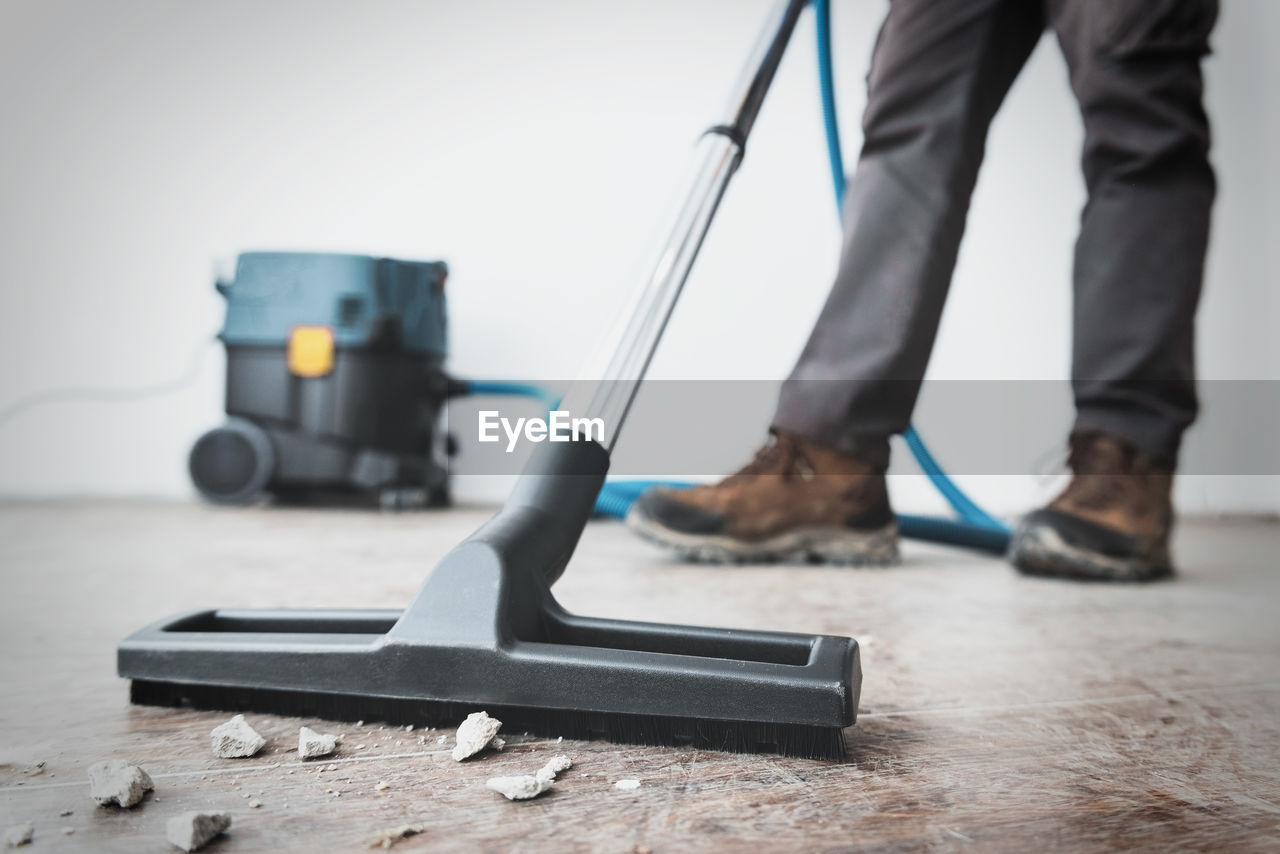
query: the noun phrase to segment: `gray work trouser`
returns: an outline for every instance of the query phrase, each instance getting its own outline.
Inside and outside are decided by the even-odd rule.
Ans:
[[[1181,435],[1197,414],[1192,337],[1216,182],[1208,161],[1209,127],[1202,105],[1201,60],[1217,15],[1217,0],[893,0],[873,54],[863,124],[864,144],[844,201],[845,235],[836,281],[798,363],[783,389],[773,426],[867,459],[888,461],[888,437],[905,431],[923,379],[949,285],[991,119],[1047,26],[1057,35],[1084,121],[1083,170],[1088,192],[1074,259],[1073,389],[1079,430],[1099,430],[1123,437],[1155,456],[1175,459]]]

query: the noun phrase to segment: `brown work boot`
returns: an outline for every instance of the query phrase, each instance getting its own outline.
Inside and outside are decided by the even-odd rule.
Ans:
[[[708,562],[769,562],[793,559],[851,565],[888,564],[897,560],[898,523],[889,505],[883,469],[782,432],[776,432],[748,466],[717,484],[686,489],[654,488],[643,493],[626,516],[628,525],[646,539],[675,550],[683,559]]]
[[[1079,433],[1072,436],[1068,463],[1074,475],[1064,492],[1047,506],[1026,516],[1015,531],[1009,551],[1010,560],[1022,573],[1099,581],[1151,581],[1174,574],[1168,551],[1173,514],[1171,500],[1173,469],[1118,438],[1100,433]]]

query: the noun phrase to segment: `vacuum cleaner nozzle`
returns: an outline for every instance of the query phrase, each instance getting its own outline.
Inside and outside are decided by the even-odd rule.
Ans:
[[[584,441],[542,445],[501,512],[442,560],[406,611],[204,611],[156,624],[124,640],[118,652],[119,673],[131,679],[133,701],[434,725],[455,724],[471,711],[487,709],[516,731],[647,744],[666,744],[822,758],[843,757],[843,729],[854,723],[861,680],[857,643],[849,638],[688,627],[587,618],[569,614],[551,597],[550,586],[562,573],[587,522],[609,465],[609,454],[726,187],[742,158],[744,145],[801,11],[810,0],[781,0],[770,15],[731,103],[732,113],[702,136],[700,169],[605,372],[606,383],[583,386],[586,405],[564,407],[578,414],[607,415],[613,434],[602,444]]]
[[[123,640],[118,652],[119,675],[132,679],[133,702],[434,726],[455,725],[470,712],[483,709],[503,720],[511,731],[649,745],[687,745],[699,748],[835,759],[844,755],[843,729],[854,722],[861,679],[856,641],[848,638],[676,626],[581,617],[564,611],[549,591],[575,547],[608,467],[608,453],[595,442],[544,445],[513,495],[496,516],[442,559],[406,611],[202,611],[159,622]]]

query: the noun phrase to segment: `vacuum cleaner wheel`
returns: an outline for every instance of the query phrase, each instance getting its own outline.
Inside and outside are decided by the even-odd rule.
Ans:
[[[231,418],[224,425],[204,433],[193,446],[189,459],[189,471],[194,485],[204,498],[212,502],[224,504],[248,504],[260,495],[270,479],[275,467],[275,453],[269,437],[260,427],[245,419]]]

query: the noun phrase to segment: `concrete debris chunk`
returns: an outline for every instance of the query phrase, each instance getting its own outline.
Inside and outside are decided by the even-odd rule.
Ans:
[[[470,714],[458,728],[455,738],[455,746],[452,752],[452,759],[460,762],[484,749],[494,738],[502,725],[501,721],[491,717],[484,710]]]
[[[522,775],[490,778],[486,783],[486,787],[502,795],[510,800],[526,800],[536,797],[552,787],[557,774],[572,767],[572,762],[567,756],[557,755],[551,759],[533,775]]]
[[[403,825],[381,831],[372,838],[369,843],[369,848],[389,848],[402,839],[422,833],[426,828],[421,825]]]
[[[16,848],[30,844],[34,836],[34,826],[30,821],[22,824],[12,826],[7,829],[5,833],[5,848]]]
[[[220,758],[242,758],[254,756],[265,744],[266,740],[247,723],[243,715],[236,715],[229,721],[214,728],[211,733],[211,745],[214,755]]]
[[[486,787],[493,791],[497,792],[510,800],[525,800],[533,798],[551,788],[554,778],[530,775],[491,777],[486,783]]]
[[[626,779],[615,782],[615,789],[627,791],[635,790],[641,787],[641,783],[639,780],[631,779]]]
[[[176,815],[166,823],[166,839],[173,845],[186,852],[196,851],[227,830],[231,825],[231,816],[226,813],[204,813],[197,810]]]
[[[561,755],[557,755],[547,762],[535,775],[540,779],[545,778],[549,780],[554,780],[556,775],[572,767],[572,762],[567,756]]]
[[[90,786],[90,795],[101,805],[116,804],[121,807],[132,807],[141,801],[145,793],[154,789],[153,781],[144,770],[123,760],[109,760],[94,764],[88,770]]]
[[[319,733],[305,726],[300,729],[299,735],[298,754],[300,759],[309,759],[329,755],[335,751],[337,743],[336,736]]]

